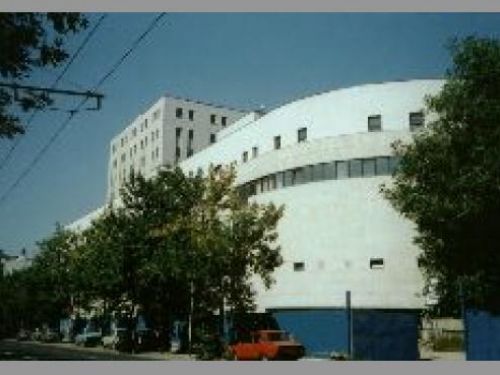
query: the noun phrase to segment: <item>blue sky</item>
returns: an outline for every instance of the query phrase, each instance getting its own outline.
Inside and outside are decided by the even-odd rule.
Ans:
[[[400,79],[442,77],[451,60],[444,44],[451,38],[469,35],[500,37],[500,14],[313,14],[198,14],[176,13],[168,15],[101,89],[106,96],[101,111],[84,111],[76,117],[35,167],[0,206],[0,248],[15,255],[25,246],[30,254],[36,250],[35,242],[49,235],[54,230],[56,222],[67,224],[104,203],[106,191],[106,174],[109,140],[135,117],[166,92],[181,96],[244,109],[256,109],[262,105],[269,109],[317,92],[364,83]],[[64,77],[58,87],[73,89],[90,89],[151,21],[156,14],[142,13],[138,14],[109,14],[95,35]],[[37,116],[16,149],[10,162],[0,172],[0,196],[4,193],[27,166],[67,115],[60,111],[48,111]],[[59,69],[35,73],[30,83],[49,86],[54,80]],[[74,51],[86,35],[84,31],[68,40],[68,51]],[[0,140],[0,161],[13,143],[8,140]],[[59,96],[57,107],[69,108],[75,102]],[[89,14],[90,20],[95,22],[100,14]]]

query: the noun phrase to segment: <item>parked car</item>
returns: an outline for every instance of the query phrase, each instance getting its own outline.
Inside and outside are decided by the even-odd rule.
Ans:
[[[25,341],[30,339],[30,333],[28,330],[24,329],[20,329],[16,336],[16,339],[19,341]]]
[[[249,340],[241,340],[229,346],[229,350],[234,360],[296,360],[304,356],[305,352],[304,346],[292,338],[287,332],[278,330],[260,330],[250,334]]]
[[[120,351],[129,351],[131,347],[131,336],[128,331],[125,319],[121,319],[111,322],[109,332],[104,336],[102,336],[101,343],[103,347],[112,349]]]
[[[101,330],[97,328],[96,322],[90,320],[84,328],[82,333],[75,335],[75,344],[83,346],[95,346],[101,344],[102,335]]]
[[[32,341],[40,341],[42,336],[42,331],[38,328],[34,328],[36,329],[32,332],[30,337]]]
[[[51,342],[56,342],[60,341],[60,336],[59,332],[47,327],[42,332],[40,337],[40,341],[48,343]]]

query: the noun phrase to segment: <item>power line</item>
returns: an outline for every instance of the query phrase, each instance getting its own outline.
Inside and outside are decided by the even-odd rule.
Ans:
[[[47,152],[58,137],[69,124],[74,117],[74,114],[84,105],[88,98],[84,98],[70,114],[66,120],[62,122],[58,128],[41,150],[40,150],[32,161],[16,180],[0,198],[0,206],[10,194],[31,171],[36,165],[46,152]],[[112,67],[97,83],[93,88],[92,91],[96,90],[108,79],[112,76],[119,67],[126,59],[137,47],[144,38],[155,28],[158,23],[167,13],[160,13],[150,24],[146,30],[138,37],[121,57],[117,61]]]
[[[65,65],[62,71],[58,75],[53,83],[49,88],[54,89],[69,69],[70,67],[85,47],[96,32],[104,20],[108,16],[105,14],[99,18],[97,22],[86,36],[75,52],[70,59]],[[10,160],[13,153],[23,138],[24,137],[18,137],[14,142],[4,158],[3,159],[0,164],[0,172]],[[33,112],[29,118],[25,127],[28,130],[31,124],[36,116],[40,110],[36,108]]]

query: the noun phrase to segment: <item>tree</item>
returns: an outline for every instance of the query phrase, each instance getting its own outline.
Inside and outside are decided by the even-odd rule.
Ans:
[[[65,61],[69,56],[64,47],[64,37],[70,33],[77,33],[88,25],[87,18],[78,13],[0,13],[0,78],[17,81],[29,78],[34,69],[38,68],[55,67]],[[13,93],[0,87],[0,138],[12,138],[17,134],[25,133],[19,117],[12,109],[15,99],[19,102],[20,107],[24,111],[43,108],[51,102],[49,97],[43,93],[27,92],[16,99]]]
[[[441,92],[436,96],[427,98],[428,112],[436,118],[426,130],[415,135],[412,144],[394,144],[395,153],[401,157],[401,162],[392,185],[383,188],[385,194],[396,209],[415,223],[418,230],[415,240],[422,250],[420,260],[429,285],[433,284],[440,301],[438,307],[442,314],[457,314],[459,310],[458,291],[460,284],[464,290],[467,303],[478,308],[499,309],[500,270],[500,232],[497,227],[500,219],[500,40],[469,37],[462,40],[454,40],[450,45],[454,65],[447,73],[447,80]]]

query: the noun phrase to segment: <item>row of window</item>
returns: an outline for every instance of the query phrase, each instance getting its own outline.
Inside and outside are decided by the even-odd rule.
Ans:
[[[425,120],[423,112],[410,112],[409,115],[409,122],[410,130],[414,131],[423,127]],[[382,116],[378,114],[379,115],[374,115],[368,116],[368,132],[381,131],[382,129]],[[302,127],[297,130],[297,142],[299,143],[307,141],[307,127]],[[276,150],[281,148],[281,136],[275,136],[273,140],[274,142],[274,149]],[[248,150],[242,153],[242,161],[247,162],[249,158]],[[253,158],[257,157],[258,153],[258,147],[254,146],[252,149],[252,156]]]
[[[370,270],[371,269],[383,269],[384,267],[384,258],[370,258],[369,263]],[[296,272],[301,272],[305,271],[305,262],[294,262],[293,265],[293,270]]]
[[[184,109],[180,107],[177,107],[175,112],[176,118],[180,119],[184,118]],[[216,125],[217,123],[217,115],[211,113],[210,118],[210,123]],[[220,123],[223,127],[227,125],[227,117],[225,116],[221,116],[220,119]],[[194,121],[194,110],[188,110],[188,118],[190,121]]]
[[[286,187],[317,181],[341,179],[350,178],[392,175],[399,163],[399,157],[389,156],[382,156],[378,157],[346,160],[339,160],[330,162],[304,166],[274,173],[249,182],[241,186],[242,192],[245,196],[250,196]]]

